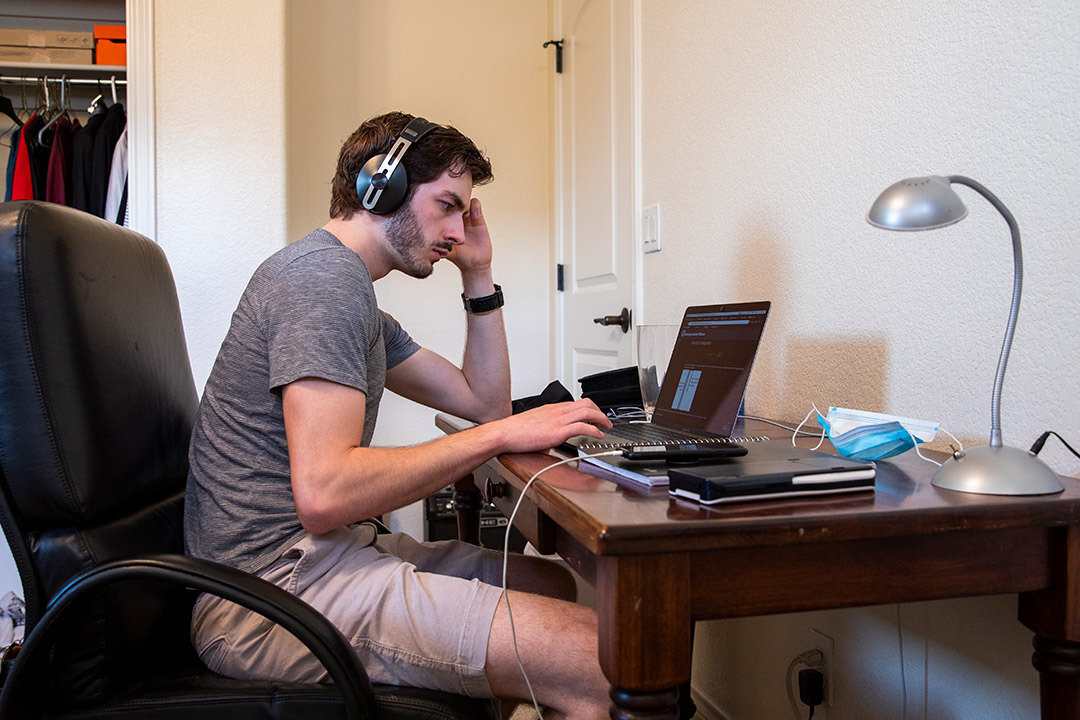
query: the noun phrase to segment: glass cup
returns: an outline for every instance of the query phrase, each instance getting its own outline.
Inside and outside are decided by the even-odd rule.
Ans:
[[[665,374],[679,331],[679,325],[638,325],[635,330],[638,373],[644,411],[647,420],[651,421]]]

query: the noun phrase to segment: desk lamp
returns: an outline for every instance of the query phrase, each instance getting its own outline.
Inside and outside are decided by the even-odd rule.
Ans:
[[[911,178],[892,184],[877,198],[867,216],[868,223],[883,229],[907,231],[938,229],[958,222],[967,216],[967,209],[949,184],[955,183],[969,186],[988,200],[1004,217],[1011,232],[1014,258],[1014,280],[1012,302],[992,395],[990,444],[954,452],[933,477],[932,484],[937,487],[964,492],[997,495],[1037,495],[1059,492],[1064,489],[1055,473],[1033,454],[1022,449],[1004,445],[1002,441],[1000,403],[1003,381],[1018,314],[1022,284],[1022,253],[1018,227],[1012,214],[996,196],[979,183],[967,177],[954,175]]]

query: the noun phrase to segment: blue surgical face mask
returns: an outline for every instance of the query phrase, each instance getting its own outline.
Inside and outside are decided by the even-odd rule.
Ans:
[[[875,461],[901,454],[915,447],[916,442],[927,442],[933,439],[939,427],[936,423],[848,409],[831,407],[827,418],[817,413],[818,422],[825,430],[837,451],[844,456],[859,461]]]

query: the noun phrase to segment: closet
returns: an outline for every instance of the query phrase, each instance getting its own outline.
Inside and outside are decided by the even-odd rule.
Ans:
[[[39,58],[11,60],[0,57],[0,164],[5,170],[1,183],[5,199],[32,198],[65,204],[123,224],[128,204],[127,161],[127,67],[123,65],[98,65],[87,62],[89,53],[68,53],[80,62],[41,62]],[[125,0],[5,0],[0,16],[0,26],[50,37],[63,33],[94,33],[94,25],[125,25]]]

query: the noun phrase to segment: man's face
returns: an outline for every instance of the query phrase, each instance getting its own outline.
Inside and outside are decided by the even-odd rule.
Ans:
[[[454,246],[465,242],[464,220],[463,213],[469,208],[472,186],[470,173],[455,178],[446,172],[435,180],[417,187],[410,201],[389,217],[384,227],[387,243],[396,256],[396,268],[413,277],[424,278],[432,274],[434,263],[446,257]]]

